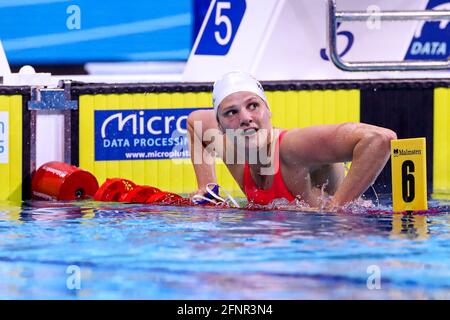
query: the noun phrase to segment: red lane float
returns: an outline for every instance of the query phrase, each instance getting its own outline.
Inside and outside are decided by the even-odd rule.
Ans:
[[[94,200],[99,201],[117,202],[140,203],[164,205],[191,205],[191,200],[188,198],[184,198],[174,193],[163,191],[155,187],[149,186],[142,186],[134,184],[131,180],[117,178],[107,179],[103,185],[99,189],[95,195]]]
[[[92,174],[79,168],[63,162],[54,161],[43,164],[34,174],[32,180],[32,195],[34,199],[55,200],[71,201],[72,200],[81,200],[89,198],[95,194],[99,187],[97,180]]]
[[[78,200],[93,197],[95,201],[112,202],[142,203],[164,205],[192,205],[191,200],[171,192],[166,192],[151,186],[140,186],[129,180],[120,178],[109,178],[99,187],[95,176],[88,172],[66,163],[53,161],[45,164],[38,169],[34,175],[32,181],[32,194],[35,199],[56,200]]]
[[[157,188],[149,186],[136,186],[135,188],[128,192],[122,195],[119,200],[121,202],[142,203],[146,203],[146,200],[151,196],[162,191]]]
[[[178,204],[184,204],[185,200],[189,200],[190,203],[190,199],[185,199],[177,194],[169,192],[159,192],[152,195],[147,199],[146,203],[149,204],[169,204],[173,205]]]
[[[110,202],[119,201],[124,194],[126,194],[135,188],[137,186],[132,181],[125,179],[115,178],[107,179],[97,191],[94,196],[94,201],[103,201]]]

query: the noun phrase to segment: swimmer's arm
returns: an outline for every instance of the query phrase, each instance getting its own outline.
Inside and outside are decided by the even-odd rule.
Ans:
[[[359,198],[376,179],[390,157],[390,141],[397,138],[396,133],[388,129],[360,123],[345,123],[338,125],[329,125],[317,126],[300,129],[294,129],[287,132],[282,144],[283,148],[282,158],[290,165],[303,165],[312,169],[325,164],[352,161],[352,165],[346,177],[336,191],[329,206],[339,207]]]
[[[197,181],[198,189],[196,193],[204,193],[206,189],[206,185],[209,183],[217,183],[215,171],[215,158],[210,149],[207,142],[203,141],[204,132],[209,129],[217,127],[216,121],[214,117],[214,112],[211,110],[196,110],[189,115],[187,121],[187,128],[189,139],[189,147],[191,156],[191,160],[193,165]]]

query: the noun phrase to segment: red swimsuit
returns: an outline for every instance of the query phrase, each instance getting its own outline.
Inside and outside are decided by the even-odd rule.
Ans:
[[[287,188],[283,180],[281,170],[281,165],[279,162],[279,146],[284,135],[288,131],[283,131],[279,136],[277,143],[275,147],[275,157],[274,162],[275,168],[279,168],[273,178],[273,183],[270,189],[259,189],[256,185],[251,175],[249,166],[247,162],[245,163],[244,174],[244,191],[247,197],[248,201],[253,203],[262,205],[266,205],[270,203],[275,199],[284,198],[291,202],[296,198],[292,194]]]

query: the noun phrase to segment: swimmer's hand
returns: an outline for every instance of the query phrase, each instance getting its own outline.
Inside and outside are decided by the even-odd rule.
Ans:
[[[348,203],[344,205],[339,205],[335,203],[332,199],[326,203],[325,204],[322,208],[322,211],[335,213],[344,212],[347,207],[347,210],[350,206],[355,205],[359,207],[370,208],[374,206],[373,202],[370,200],[365,200],[361,198],[359,198],[355,200]]]
[[[204,188],[200,188],[197,190],[189,194],[189,198],[192,200],[195,195],[198,195],[203,196],[207,193],[206,188],[205,186]]]
[[[323,207],[322,207],[321,211],[329,213],[335,213],[339,212],[342,208],[342,206],[338,206],[333,203],[330,202]]]

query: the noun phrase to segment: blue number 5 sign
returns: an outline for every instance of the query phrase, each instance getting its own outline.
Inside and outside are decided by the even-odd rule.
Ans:
[[[202,55],[226,55],[230,48],[246,10],[246,4],[245,0],[216,0],[211,3],[211,6],[209,12],[205,19],[207,19],[207,23],[196,50],[195,54]]]

